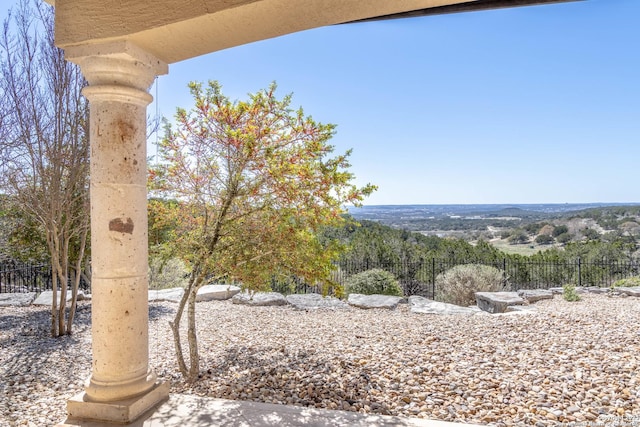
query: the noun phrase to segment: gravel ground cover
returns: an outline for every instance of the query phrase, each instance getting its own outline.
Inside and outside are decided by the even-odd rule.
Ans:
[[[194,384],[183,383],[176,369],[172,338],[167,323],[176,309],[172,303],[153,303],[150,307],[150,362],[160,377],[172,382],[172,392],[226,398],[495,425],[640,425],[640,298],[616,298],[603,295],[584,295],[578,303],[568,303],[559,298],[536,303],[537,313],[524,315],[439,316],[410,313],[405,304],[393,311],[360,309],[297,311],[289,307],[251,307],[216,301],[198,303],[202,377]],[[56,340],[48,337],[49,310],[36,308],[0,308],[0,425],[44,426],[64,420],[65,400],[79,391],[90,372],[90,304],[81,303],[74,335]]]

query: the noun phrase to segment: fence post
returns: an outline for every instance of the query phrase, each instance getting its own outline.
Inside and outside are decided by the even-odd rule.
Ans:
[[[606,284],[608,288],[612,286],[612,279],[614,272],[613,274],[612,268],[612,264],[616,264],[616,267],[618,267],[618,262],[617,260],[611,261],[609,259],[608,264],[608,276]],[[615,271],[619,271],[619,268],[615,268]]]
[[[506,264],[506,258],[503,258],[503,288],[505,288],[507,284],[508,278]]]
[[[435,300],[435,259],[436,258],[432,257],[432,297],[435,302]]]
[[[580,287],[582,286],[581,267],[581,259],[579,256],[578,261],[578,286]]]

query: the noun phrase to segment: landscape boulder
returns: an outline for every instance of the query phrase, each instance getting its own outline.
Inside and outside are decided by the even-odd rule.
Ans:
[[[84,293],[84,291],[80,290],[79,289],[77,297],[77,301],[89,301],[92,299],[92,295],[88,293]]]
[[[414,313],[445,315],[464,314],[471,315],[480,313],[482,311],[477,307],[464,307],[442,302],[432,300],[419,296],[411,296],[408,300],[410,311]]]
[[[148,290],[148,302],[158,302],[162,301],[175,302],[180,302],[184,293],[184,289],[180,287],[179,288],[175,288],[156,290]]]
[[[53,291],[44,291],[39,294],[37,298],[33,301],[32,305],[42,305],[51,306],[53,302]],[[71,301],[72,297],[71,292],[68,290],[66,294],[66,302]],[[61,304],[61,295],[58,290],[58,303]]]
[[[28,293],[0,293],[0,306],[28,306],[33,302],[36,297],[36,292],[30,292]]]
[[[575,292],[578,293],[582,294],[590,292],[594,293],[605,293],[607,292],[607,288],[603,288],[595,287],[587,288],[579,286],[575,286]],[[556,294],[563,294],[564,292],[564,288],[562,287],[553,287],[548,289],[555,295]],[[604,290],[604,292],[601,292],[601,290]]]
[[[375,295],[350,294],[347,301],[349,305],[360,308],[365,309],[381,308],[388,309],[395,309],[402,299],[402,297],[397,296],[381,295],[373,294]]]
[[[254,306],[282,306],[288,304],[286,299],[282,294],[275,292],[259,292],[252,294],[248,292],[237,293],[232,299],[233,304],[240,304]]]
[[[616,287],[615,290],[616,292],[630,296],[636,297],[640,297],[640,287]]]
[[[517,292],[519,296],[526,300],[530,303],[534,303],[541,300],[548,299],[553,299],[553,293],[551,290],[537,289],[533,289],[531,290],[520,290]]]
[[[227,300],[231,298],[237,294],[241,291],[240,287],[234,285],[222,284],[224,285],[217,284],[219,285],[206,285],[201,287],[197,292],[196,301]]]
[[[505,314],[510,314],[514,313],[525,314],[536,313],[538,309],[534,306],[528,305],[515,305],[513,306],[508,306],[506,311]]]
[[[475,295],[477,304],[480,309],[489,313],[504,313],[507,311],[507,307],[517,305],[522,305],[527,302],[516,293],[518,292],[476,292]]]
[[[325,308],[332,309],[342,309],[350,307],[346,303],[337,298],[329,296],[325,297],[321,295],[313,293],[308,294],[294,294],[286,296],[286,301],[295,308],[301,310],[305,310]]]

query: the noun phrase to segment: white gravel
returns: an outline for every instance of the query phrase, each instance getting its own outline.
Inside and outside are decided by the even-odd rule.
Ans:
[[[297,311],[289,307],[251,307],[216,301],[198,303],[202,378],[193,385],[183,383],[176,369],[172,338],[167,323],[176,309],[172,303],[151,303],[150,362],[160,377],[172,381],[172,392],[226,398],[298,405],[496,425],[556,425],[573,422],[599,422],[603,425],[640,425],[640,299],[585,295],[580,302],[566,303],[561,297],[536,303],[537,314],[505,316],[439,316],[410,313],[404,304],[394,311],[362,309]],[[0,308],[0,425],[51,425],[64,419],[66,399],[80,391],[90,372],[90,305],[82,302],[74,335],[58,339],[47,338],[49,317],[47,308]]]

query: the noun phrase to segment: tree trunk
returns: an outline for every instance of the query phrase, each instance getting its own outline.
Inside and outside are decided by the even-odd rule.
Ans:
[[[69,336],[72,332],[72,326],[75,316],[76,309],[77,305],[77,299],[80,281],[82,276],[81,271],[84,257],[84,253],[86,244],[86,239],[88,232],[88,228],[85,228],[82,233],[78,257],[76,263],[75,270],[73,270],[73,279],[72,298],[71,305],[67,321],[67,333]]]
[[[174,337],[174,341],[176,356],[181,374],[188,382],[192,382],[196,380],[199,372],[199,358],[197,338],[195,327],[195,306],[198,289],[203,282],[203,275],[198,272],[199,268],[194,268],[189,282],[179,304],[174,320],[169,322]],[[189,351],[189,365],[188,369],[184,356],[180,333],[180,322],[184,313],[184,308],[187,308],[188,324],[188,331],[187,335]]]
[[[59,314],[57,306],[58,292],[57,286],[58,278],[57,273],[52,265],[51,269],[52,279],[52,295],[51,318],[51,337],[58,337],[58,314]]]
[[[68,249],[67,245],[64,241],[62,244],[61,252],[58,257],[58,262],[56,266],[59,279],[60,289],[60,296],[58,308],[58,337],[66,334],[66,302],[68,286]]]
[[[169,322],[169,324],[173,333],[176,358],[178,362],[179,369],[183,377],[187,378],[188,373],[182,349],[180,333],[180,322],[189,297],[189,291],[192,285],[193,277],[192,278],[180,301],[178,307],[174,320]]]
[[[70,273],[72,286],[72,300],[67,319],[66,332],[67,335],[71,335],[72,331],[72,327],[73,321],[75,317],[75,313],[77,304],[77,295],[79,286],[80,278],[80,274],[76,270],[70,269]]]
[[[76,309],[78,302],[78,290],[80,287],[80,280],[82,277],[81,271],[84,258],[84,251],[87,241],[87,234],[89,234],[89,228],[85,227],[80,238],[80,252],[76,261],[75,271],[73,269],[73,288],[71,291],[71,307],[69,310],[69,317],[67,320],[67,335],[71,335],[73,324],[73,320],[76,315]]]
[[[60,321],[61,326],[60,329],[60,335],[65,335],[71,332],[67,327],[67,317],[66,313],[67,309],[67,304],[66,300],[69,289],[70,259],[70,241],[72,237],[72,233],[65,229],[67,228],[68,224],[63,228],[64,234],[61,238],[63,241],[62,273],[64,277],[64,285],[60,305],[61,316]],[[70,211],[67,215],[71,215]]]
[[[196,300],[198,287],[194,286],[189,294],[188,319],[188,340],[190,356],[190,367],[187,381],[192,382],[197,379],[199,372],[199,357],[196,324]]]
[[[68,278],[66,274],[63,275],[65,276],[60,278],[60,298],[58,308],[58,336],[63,336],[66,332],[65,322],[66,318],[66,300],[68,285]]]

